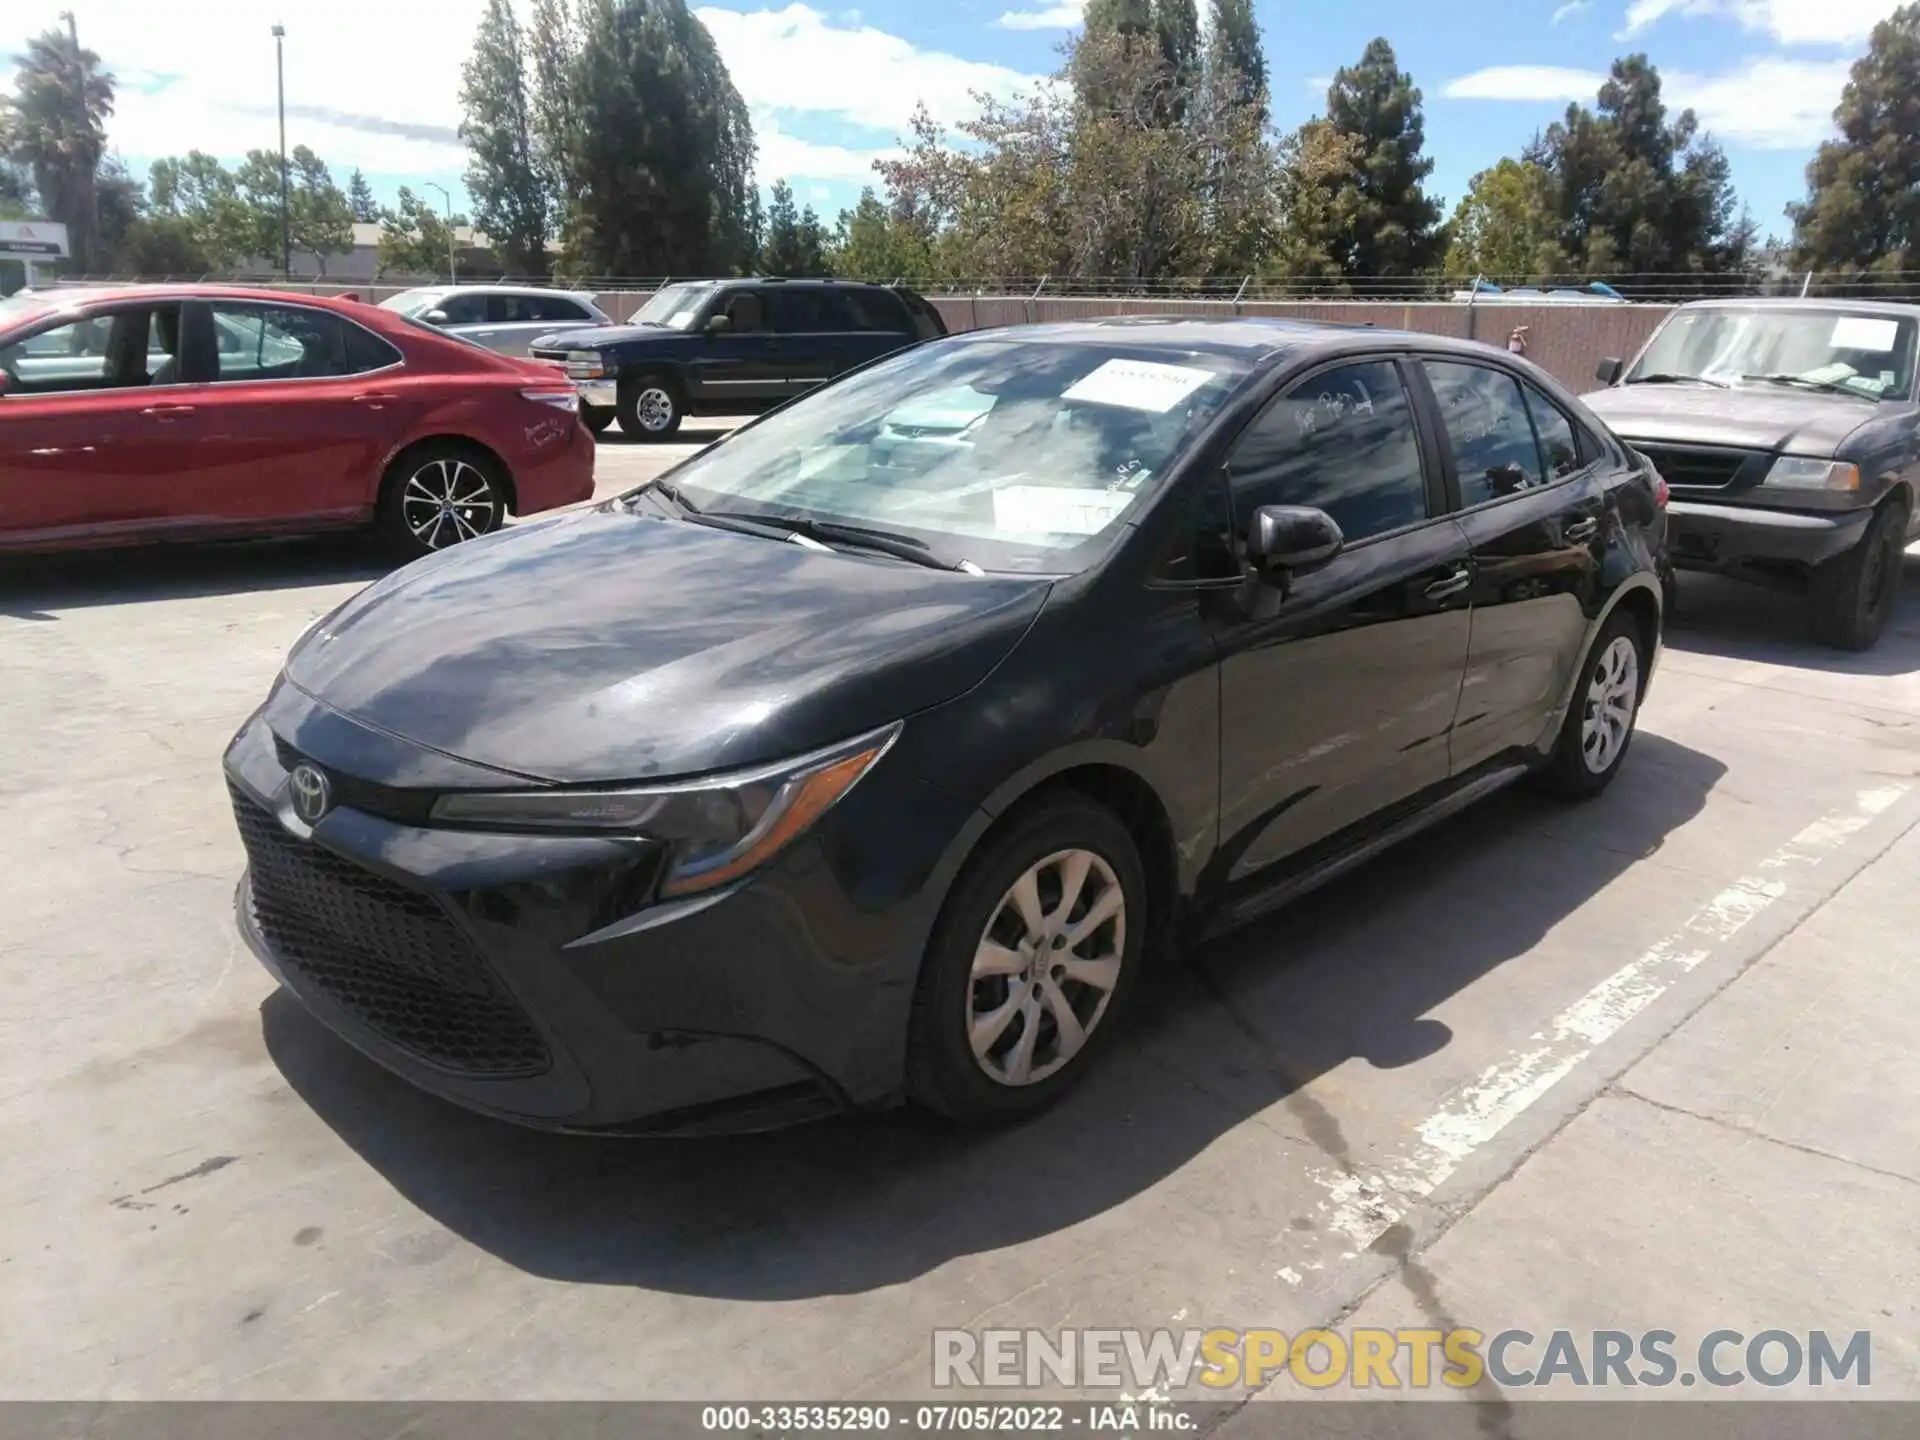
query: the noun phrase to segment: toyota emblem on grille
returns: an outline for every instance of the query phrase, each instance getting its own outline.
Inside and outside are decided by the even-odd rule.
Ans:
[[[331,804],[330,786],[326,776],[312,765],[300,763],[291,771],[290,788],[293,809],[300,819],[310,825],[315,823],[325,815]]]

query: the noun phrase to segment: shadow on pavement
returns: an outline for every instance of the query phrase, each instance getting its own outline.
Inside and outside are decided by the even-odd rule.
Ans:
[[[248,592],[261,592],[356,581],[366,583],[385,575],[397,565],[365,535],[337,535],[290,540],[184,544],[7,558],[0,562],[0,617],[53,622],[56,610],[103,605],[122,605]]]
[[[669,439],[661,442],[653,442],[628,436],[619,429],[617,422],[596,438],[599,445],[612,448],[651,448],[656,444],[667,446],[703,446],[728,435],[741,421],[734,420],[718,423],[703,419],[685,424]]]
[[[1710,574],[1682,572],[1678,579],[1679,599],[1666,639],[1674,648],[1740,659],[1845,674],[1891,676],[1920,671],[1920,555],[1910,554],[1905,561],[1900,596],[1895,610],[1875,648],[1862,652],[1840,651],[1820,645],[1810,638],[1805,599],[1801,594]]]
[[[1348,1143],[1337,1120],[1300,1087],[1349,1059],[1395,1069],[1445,1049],[1454,1037],[1430,1012],[1473,982],[1522,956],[1701,809],[1725,768],[1708,756],[1643,731],[1616,785],[1577,811],[1526,791],[1505,792],[1264,921],[1146,977],[1127,1036],[1064,1104],[1016,1129],[958,1133],[905,1111],[849,1117],[779,1134],[716,1140],[640,1141],[550,1136],[472,1115],[409,1088],[327,1033],[282,991],[262,1006],[266,1047],[291,1087],[345,1142],[427,1215],[508,1263],[549,1278],[761,1301],[864,1291],[918,1277],[957,1256],[999,1249],[1067,1228],[1119,1205],[1173,1175],[1227,1130],[1282,1105],[1281,1125],[1346,1164]]]

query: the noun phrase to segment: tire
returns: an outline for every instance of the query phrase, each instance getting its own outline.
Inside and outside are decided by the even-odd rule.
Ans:
[[[1144,869],[1131,833],[1110,810],[1078,794],[1064,792],[1038,800],[984,847],[964,871],[937,924],[917,986],[908,1035],[906,1086],[911,1101],[963,1125],[1002,1122],[1043,1110],[1073,1086],[1111,1040],[1139,970],[1150,925]],[[1059,923],[1083,922],[1095,906],[1107,912],[1078,942],[1068,945]],[[1016,889],[1026,878],[1034,881],[1032,900],[1041,917],[1038,931],[1023,917]],[[989,1024],[1002,1017],[978,1058],[969,1037],[978,1023]],[[1068,1041],[1058,1020],[1063,1008],[1083,1038]],[[1031,965],[1038,954],[1062,956],[1038,976]],[[1069,906],[1060,904],[1076,870],[1080,878]],[[976,958],[997,973],[975,975]]]
[[[591,433],[597,436],[605,432],[611,425],[616,417],[616,410],[611,407],[589,405],[582,401],[579,411],[582,422]]]
[[[1809,594],[1811,631],[1817,642],[1838,649],[1861,652],[1876,644],[1896,604],[1902,576],[1907,507],[1898,499],[1882,504],[1856,547],[1814,569]]]
[[[685,403],[677,383],[659,373],[622,378],[619,389],[617,412],[623,434],[634,440],[658,442],[670,438],[679,428],[684,415]]]
[[[1634,616],[1616,611],[1604,627],[1584,661],[1577,687],[1549,761],[1535,776],[1540,788],[1571,798],[1589,798],[1602,792],[1617,774],[1633,738],[1641,696],[1645,687],[1647,642]]]
[[[506,518],[510,488],[499,462],[474,448],[451,442],[430,442],[400,455],[390,469],[383,485],[376,524],[386,542],[399,553],[412,559],[496,531]]]

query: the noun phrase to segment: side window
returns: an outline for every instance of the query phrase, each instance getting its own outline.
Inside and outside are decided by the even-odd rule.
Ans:
[[[894,333],[912,333],[912,328],[902,305],[895,296],[883,290],[849,289],[841,297],[849,318],[851,328],[862,331],[882,331]]]
[[[1598,455],[1590,440],[1584,443],[1571,422],[1561,410],[1533,387],[1522,384],[1523,391],[1539,442],[1539,446],[1549,477],[1556,479],[1575,474]]]
[[[300,308],[216,302],[211,306],[217,354],[216,379],[225,382],[276,379],[317,378],[346,374],[344,324],[332,313]]]
[[[765,310],[760,294],[752,291],[739,291],[729,294],[720,313],[729,315],[732,331],[736,333],[747,333],[763,331],[766,327]]]
[[[1323,509],[1338,523],[1349,545],[1428,517],[1427,492],[1410,404],[1394,364],[1380,360],[1345,365],[1308,377],[1271,404],[1236,441],[1228,460],[1236,527],[1244,529],[1254,509],[1267,504],[1307,505]]]
[[[771,289],[765,293],[770,328],[779,333],[802,333],[826,331],[837,327],[829,297],[818,289]]]
[[[443,297],[435,308],[445,314],[446,318],[442,323],[450,325],[484,324],[488,319],[488,296],[472,294],[457,294]]]
[[[343,322],[344,342],[344,361],[342,374],[360,374],[382,369],[400,363],[403,359],[401,353],[386,340],[351,322]]]
[[[527,318],[545,322],[588,322],[592,318],[583,306],[572,299],[560,296],[521,296],[521,303],[528,313]]]
[[[1502,372],[1476,365],[1428,360],[1423,363],[1434,390],[1454,456],[1463,507],[1469,507],[1546,482],[1539,451],[1518,380]]]
[[[177,307],[169,306],[153,310],[135,308],[84,318],[49,328],[0,348],[0,372],[7,374],[9,394],[44,394],[132,387],[176,381],[179,332]]]

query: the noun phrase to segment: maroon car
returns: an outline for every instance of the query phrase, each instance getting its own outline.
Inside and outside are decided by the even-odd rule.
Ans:
[[[509,513],[525,514],[588,499],[593,492],[594,440],[579,420],[574,389],[548,368],[494,354],[389,312],[353,301],[241,288],[197,285],[62,290],[0,301],[0,551],[67,548],[373,526],[408,553],[428,552],[496,530]]]

